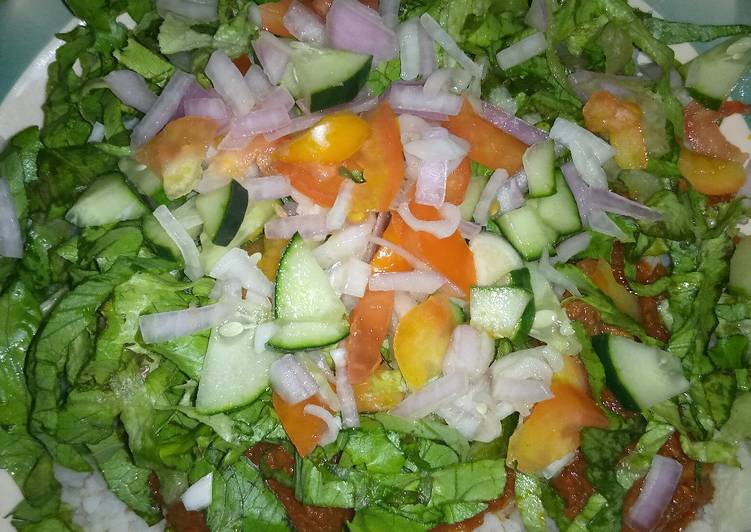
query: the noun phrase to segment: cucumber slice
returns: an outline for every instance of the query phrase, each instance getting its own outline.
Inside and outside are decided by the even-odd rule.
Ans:
[[[535,318],[535,304],[534,297],[532,297],[525,308],[520,319],[513,336],[511,339],[514,344],[525,342],[532,328]],[[533,295],[531,280],[529,268],[523,267],[512,271],[508,275],[509,279],[507,286],[524,290]]]
[[[564,236],[580,231],[582,227],[580,216],[575,200],[563,176],[559,173],[555,177],[556,185],[556,193],[547,197],[529,200],[528,204],[534,209],[545,224],[555,230],[559,237]]]
[[[693,59],[688,65],[686,77],[686,87],[695,98],[703,104],[713,108],[718,108],[727,97],[740,78],[746,73],[751,66],[751,36],[739,36],[724,42]]]
[[[683,373],[680,360],[674,354],[620,336],[605,334],[592,337],[593,348],[604,365],[608,385],[625,407],[638,411],[647,409],[688,390],[689,384]]]
[[[482,192],[486,185],[490,177],[482,176],[472,176],[465,194],[464,200],[459,208],[463,219],[470,222],[473,218],[473,214],[476,206],[480,199]]]
[[[100,178],[91,184],[68,211],[64,217],[67,221],[79,227],[91,227],[111,224],[123,221],[139,219],[149,212],[143,203],[138,197],[125,183],[119,175],[111,174]]]
[[[372,56],[347,51],[322,48],[299,42],[291,42],[290,46],[292,50],[289,62],[281,83],[296,99],[305,98],[310,100],[310,111],[313,112],[352,101],[367,82],[372,64]]]
[[[202,369],[196,399],[196,407],[200,412],[209,414],[228,410],[245,405],[255,400],[269,386],[269,369],[272,363],[278,359],[278,354],[270,351],[256,352],[254,348],[254,336],[257,325],[271,318],[269,311],[249,302],[241,301],[241,321],[229,323],[216,328],[212,332]]]
[[[507,286],[505,287],[471,287],[470,292],[470,322],[473,327],[484,330],[496,338],[514,338],[522,325],[522,318],[528,305],[532,300],[532,294],[526,289]]]
[[[281,328],[269,341],[269,345],[282,350],[310,349],[332,344],[340,340],[349,333],[349,325],[346,319],[346,309],[330,284],[328,277],[320,266],[300,235],[296,233],[290,241],[281,258],[277,272],[274,299],[275,303],[275,315]]]
[[[501,236],[490,232],[482,232],[470,240],[469,246],[473,255],[478,285],[483,286],[495,284],[501,280],[510,272],[523,266],[523,261],[512,245]]]
[[[733,293],[746,297],[751,297],[751,237],[744,237],[737,245],[730,262],[729,290]]]
[[[220,246],[227,246],[234,238],[242,225],[248,205],[248,191],[236,181],[232,180],[230,184],[208,193],[199,195],[196,201],[196,207],[204,223],[204,228],[207,234],[212,237],[213,243]]]
[[[167,234],[153,215],[149,214],[144,218],[143,225],[144,236],[149,240],[156,249],[157,253],[161,256],[182,262],[182,255],[172,239]],[[196,208],[196,197],[189,199],[182,205],[171,212],[177,220],[186,230],[189,235],[195,239],[200,234],[203,222]]]
[[[140,193],[149,198],[157,205],[170,203],[164,192],[162,180],[143,164],[130,157],[124,157],[118,162],[118,166],[121,172],[126,176],[127,180],[133,184]]]
[[[533,323],[528,335],[566,354],[571,355],[579,353],[581,348],[569,319],[561,305],[559,300],[548,281],[537,269],[536,265],[530,263],[528,267],[532,291],[534,296],[535,312]]]
[[[535,208],[528,204],[520,208],[504,214],[495,219],[504,235],[525,260],[530,261],[536,260],[541,256],[544,249],[550,249],[557,238],[557,232],[545,224]]]
[[[550,196],[556,192],[555,165],[555,144],[552,138],[530,146],[525,152],[523,156],[523,165],[527,177],[529,193],[529,197],[538,198]]]

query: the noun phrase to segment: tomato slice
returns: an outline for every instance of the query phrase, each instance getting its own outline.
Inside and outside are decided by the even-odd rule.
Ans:
[[[318,417],[304,413],[305,406],[309,404],[325,407],[317,395],[293,405],[288,403],[277,394],[273,392],[272,397],[273,407],[281,422],[283,427],[289,438],[301,456],[307,456],[316,446],[327,429],[326,423]]]
[[[702,155],[736,162],[743,165],[748,157],[736,146],[728,141],[718,125],[723,118],[735,113],[749,113],[748,105],[737,102],[724,102],[719,111],[707,109],[695,101],[691,101],[684,109],[684,135],[686,146],[692,151]]]
[[[288,177],[293,187],[318,205],[329,208],[334,204],[343,179],[339,172],[339,165],[333,164],[324,164],[312,162],[306,163],[300,162],[294,164],[276,160],[275,165],[279,172]]]
[[[261,25],[263,29],[281,37],[292,37],[292,35],[283,24],[283,18],[293,0],[281,0],[276,2],[270,2],[262,4],[258,6],[261,14]]]
[[[583,109],[586,127],[592,132],[607,135],[616,152],[615,159],[619,166],[624,169],[643,169],[647,167],[648,160],[646,144],[641,125],[642,112],[638,105],[632,102],[622,100],[607,92],[595,92],[590,98]]]
[[[394,301],[394,291],[375,292],[367,290],[350,315],[350,334],[345,341],[345,346],[347,353],[347,366],[350,383],[359,384],[367,381],[381,361],[380,348],[389,331]]]
[[[746,181],[746,174],[743,166],[737,162],[728,160],[714,158],[699,154],[682,148],[678,162],[678,166],[682,174],[691,184],[697,190],[702,193],[713,196],[719,196],[736,193]]]
[[[327,164],[338,164],[354,155],[360,148],[370,133],[370,127],[366,121],[350,112],[345,112],[326,116],[310,129],[286,143],[276,154],[277,159],[289,163],[304,163],[315,162]]]
[[[637,321],[641,321],[641,311],[638,297],[629,291],[615,279],[611,265],[606,261],[602,259],[587,259],[579,262],[580,268],[588,275],[598,288],[604,292],[613,302],[618,309],[632,318]]]
[[[212,159],[207,169],[207,173],[226,176],[239,180],[244,178],[253,164],[257,165],[263,175],[273,175],[276,171],[273,160],[273,155],[280,145],[280,141],[267,141],[263,135],[257,135],[241,150],[221,150]]]
[[[459,114],[451,117],[443,124],[453,134],[466,140],[470,143],[469,158],[491,169],[503,168],[510,174],[517,172],[522,166],[522,158],[527,146],[512,136],[499,129],[476,113],[469,102],[465,100]]]
[[[445,201],[459,206],[464,200],[467,189],[471,180],[471,167],[469,158],[465,157],[457,168],[449,175],[447,179]]]
[[[382,363],[365,382],[353,385],[354,394],[359,412],[377,412],[390,410],[399,404],[404,398],[405,394],[403,386],[401,373],[397,370],[392,370]]]

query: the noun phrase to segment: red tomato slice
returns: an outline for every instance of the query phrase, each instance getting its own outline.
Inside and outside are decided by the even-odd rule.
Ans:
[[[288,177],[293,187],[309,198],[318,205],[329,208],[334,204],[340,187],[344,178],[339,173],[339,165],[312,163],[288,163],[276,160],[275,165],[279,172]]]
[[[301,456],[307,456],[316,446],[327,429],[326,423],[318,417],[304,413],[305,406],[309,404],[327,407],[315,396],[296,404],[292,405],[283,400],[278,394],[273,393],[272,398],[273,407],[281,422],[283,427],[289,438]]]
[[[376,292],[366,291],[350,315],[350,334],[345,341],[345,346],[347,353],[347,366],[350,383],[354,385],[366,382],[381,362],[380,348],[389,331],[394,301],[394,291]]]
[[[742,187],[746,180],[746,173],[744,168],[739,162],[709,157],[683,148],[680,153],[678,164],[681,173],[691,184],[698,191],[711,196],[719,196],[736,193]]]
[[[744,104],[732,105],[736,102],[726,102],[719,111],[710,110],[705,108],[695,101],[691,101],[684,109],[684,130],[686,145],[692,151],[705,156],[732,161],[742,164],[747,160],[748,154],[743,153],[738,147],[728,141],[720,129],[719,124],[721,119],[737,112],[748,112]]]
[[[279,0],[281,1],[261,4],[259,8],[261,15],[261,24],[263,29],[281,37],[292,37],[292,35],[283,24],[283,18],[287,11],[290,5],[292,0]]]
[[[471,180],[471,167],[469,158],[465,157],[458,167],[447,177],[445,202],[460,205],[464,200],[467,189]]]

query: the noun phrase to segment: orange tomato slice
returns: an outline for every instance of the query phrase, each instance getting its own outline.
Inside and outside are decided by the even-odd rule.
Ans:
[[[469,158],[491,169],[503,168],[510,174],[517,172],[522,166],[522,158],[527,146],[515,138],[499,129],[476,113],[469,102],[465,100],[459,115],[451,116],[443,125],[453,134],[468,141],[470,145]]]
[[[717,196],[736,193],[743,185],[746,179],[746,174],[742,165],[737,162],[709,157],[682,148],[679,157],[678,166],[682,174],[691,184],[699,192],[709,195]]]
[[[464,200],[467,189],[471,180],[471,167],[469,158],[465,157],[458,167],[449,175],[447,179],[445,201],[459,206]]]
[[[305,406],[309,404],[317,405],[325,408],[324,404],[315,396],[293,405],[288,403],[277,394],[272,393],[272,402],[274,409],[281,422],[283,427],[289,438],[301,456],[307,456],[316,446],[327,429],[326,423],[318,417],[304,413]]]
[[[354,155],[360,148],[370,133],[370,127],[366,121],[354,114],[345,112],[327,116],[322,119],[314,126],[288,142],[276,153],[276,157],[282,161],[291,163],[308,162],[315,162],[327,164],[338,164]]]
[[[586,127],[592,132],[608,136],[611,143],[616,151],[615,160],[622,169],[643,169],[647,167],[648,160],[646,144],[641,125],[642,111],[636,103],[622,100],[607,92],[595,92],[584,106],[583,111]]]
[[[637,321],[641,321],[641,310],[638,297],[629,291],[615,279],[611,265],[606,261],[602,259],[595,260],[582,260],[579,265],[599,289],[603,291],[613,302],[618,309],[632,318]]]
[[[347,353],[347,366],[350,383],[359,384],[368,380],[375,369],[381,362],[380,348],[389,331],[394,301],[394,291],[375,292],[367,291],[350,314],[350,334],[345,341],[345,346]]]
[[[261,135],[257,135],[241,150],[221,150],[212,159],[208,167],[207,172],[230,177],[237,180],[244,178],[253,164],[257,165],[263,175],[273,175],[276,171],[273,160],[273,155],[280,145],[279,141],[268,141]]]
[[[318,205],[328,208],[333,206],[344,178],[339,174],[339,165],[315,163],[289,163],[276,160],[275,164],[278,171],[288,177],[293,187]]]
[[[451,334],[459,321],[448,297],[437,293],[410,310],[399,322],[393,340],[393,351],[401,372],[410,390],[420,389],[428,382],[442,373],[442,363],[450,341]]]
[[[290,5],[292,0],[281,0],[276,2],[270,2],[262,4],[258,6],[261,14],[261,25],[263,29],[281,37],[292,37],[292,35],[283,24],[283,18],[287,11]]]
[[[563,356],[564,365],[562,370],[555,374],[553,378],[555,382],[569,385],[585,394],[589,394],[589,382],[586,371],[580,360],[577,356]]]
[[[393,370],[384,365],[380,365],[365,382],[353,385],[353,388],[358,409],[361,412],[377,412],[390,410],[400,403],[403,399],[405,395],[403,387],[401,373],[397,370]]]

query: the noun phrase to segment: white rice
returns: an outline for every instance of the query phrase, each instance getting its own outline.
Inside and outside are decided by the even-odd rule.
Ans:
[[[72,509],[74,522],[86,532],[163,532],[165,528],[164,520],[151,527],[112,493],[108,490],[105,480],[99,472],[89,473],[81,473],[73,471],[56,464],[54,472],[55,476],[62,486],[62,501]]]

